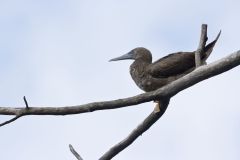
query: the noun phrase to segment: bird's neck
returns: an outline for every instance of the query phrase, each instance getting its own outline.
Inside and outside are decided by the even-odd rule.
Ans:
[[[142,70],[146,68],[147,66],[151,64],[151,61],[147,61],[143,59],[137,59],[131,64],[131,68],[139,69]]]
[[[130,73],[132,78],[138,87],[142,89],[143,90],[145,90],[145,80],[147,80],[149,76],[147,70],[148,67],[151,63],[144,61],[138,60],[136,60],[131,64],[130,69]]]
[[[139,60],[135,60],[131,65],[130,68],[130,72],[133,79],[135,80],[139,78],[145,77],[147,72],[147,70],[146,72],[147,68],[151,63],[147,61],[144,61],[140,59],[137,59]]]

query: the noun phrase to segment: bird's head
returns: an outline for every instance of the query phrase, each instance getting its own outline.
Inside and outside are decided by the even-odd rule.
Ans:
[[[152,57],[151,53],[148,49],[141,47],[137,47],[139,48],[136,48],[132,50],[129,52],[128,53],[116,58],[114,58],[108,61],[114,61],[125,60],[130,59],[135,60],[142,59],[147,61],[152,62]]]

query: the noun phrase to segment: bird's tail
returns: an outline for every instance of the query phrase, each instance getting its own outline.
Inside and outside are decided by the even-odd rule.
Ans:
[[[221,29],[217,36],[215,40],[208,44],[204,49],[203,61],[205,61],[210,55],[211,54],[216,43],[221,34]]]

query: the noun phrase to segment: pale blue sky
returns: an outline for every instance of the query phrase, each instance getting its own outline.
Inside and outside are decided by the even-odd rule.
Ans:
[[[201,23],[208,23],[209,40],[213,40],[221,28],[222,34],[208,62],[214,61],[234,51],[240,49],[238,41],[240,34],[239,10],[240,2],[236,0],[209,1],[173,0],[167,1],[148,0],[116,1],[104,0],[100,1],[54,0],[43,1],[21,0],[0,1],[0,90],[0,106],[18,107],[24,105],[22,98],[25,94],[31,106],[59,106],[76,105],[95,101],[108,100],[132,96],[143,92],[135,86],[129,74],[130,61],[111,63],[107,60],[123,54],[136,47],[143,46],[151,50],[155,60],[171,52],[195,50],[198,44]],[[149,159],[154,160],[162,159],[169,160],[210,160],[214,159],[223,160],[239,160],[240,156],[239,150],[240,146],[240,121],[239,82],[239,67],[227,73],[203,82],[180,93],[172,99],[167,112],[158,122],[127,149],[113,159],[120,160],[130,160],[134,159],[143,160]],[[75,159],[68,149],[68,143],[72,144],[86,160],[96,159],[113,145],[121,140],[145,118],[153,109],[154,103],[147,103],[140,105],[121,109],[62,117],[50,116],[30,116],[24,117],[11,124],[0,128],[1,143],[0,148],[0,159],[9,160],[57,160]],[[0,122],[11,117],[0,116]],[[201,100],[196,99],[201,96]]]

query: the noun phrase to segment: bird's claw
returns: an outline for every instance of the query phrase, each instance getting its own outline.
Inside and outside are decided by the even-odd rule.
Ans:
[[[158,101],[154,101],[156,104],[154,110],[155,113],[160,112],[160,102]]]

